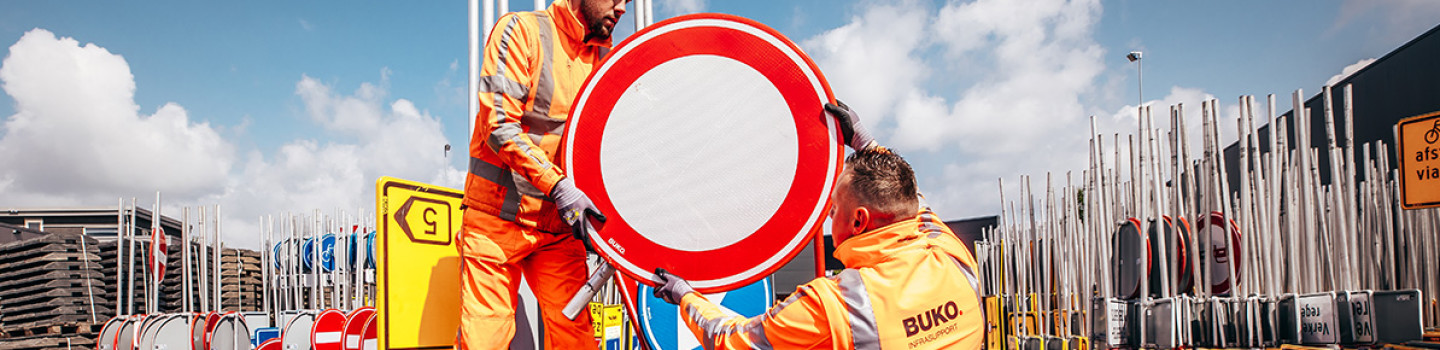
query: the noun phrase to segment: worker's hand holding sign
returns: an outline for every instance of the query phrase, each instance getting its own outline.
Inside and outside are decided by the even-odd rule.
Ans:
[[[592,228],[591,218],[604,224],[606,218],[583,192],[574,186],[573,182],[568,177],[559,181],[552,190],[551,196],[555,201],[557,209],[563,219],[571,226],[574,237],[589,247],[589,233]]]

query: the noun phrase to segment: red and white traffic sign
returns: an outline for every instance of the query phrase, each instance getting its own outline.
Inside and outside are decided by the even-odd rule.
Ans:
[[[255,350],[282,350],[281,339],[275,338],[266,341],[259,345]]]
[[[689,280],[699,292],[716,292],[738,288],[768,275],[795,256],[820,228],[826,215],[828,196],[838,174],[844,152],[835,118],[825,116],[822,105],[834,98],[816,65],[793,43],[771,28],[744,18],[719,14],[699,14],[673,18],[641,30],[617,46],[587,81],[571,113],[565,137],[564,162],[571,177],[609,219],[593,237],[600,252],[624,274],[648,284],[654,269],[663,267]]]
[[[373,313],[365,319],[363,327],[362,326],[361,350],[377,350],[377,336],[378,330],[377,319],[377,315]]]
[[[326,309],[316,316],[315,322],[311,332],[311,339],[312,349],[317,350],[340,350],[344,347],[342,346],[344,325],[346,321],[346,315],[338,309]]]
[[[351,312],[346,318],[343,328],[344,341],[343,346],[343,350],[360,350],[361,346],[361,340],[364,334],[364,326],[371,316],[375,313],[375,309],[371,307],[362,307]]]
[[[1231,263],[1237,276],[1235,280],[1239,280],[1239,274],[1242,270],[1243,262],[1240,248],[1241,233],[1237,224],[1232,220],[1227,219],[1222,213],[1216,211],[1210,213],[1206,218],[1198,220],[1201,224],[1198,237],[1206,237],[1210,245],[1208,252],[1202,248],[1200,257],[1202,261],[1208,258],[1209,262],[1202,271],[1208,271],[1211,279],[1211,293],[1218,295],[1225,295],[1231,293]],[[1225,230],[1228,226],[1230,233],[1229,242],[1226,241]]]
[[[163,228],[157,223],[152,230],[150,257],[150,269],[155,282],[159,283],[163,282],[167,262],[168,242],[168,238],[165,234]]]

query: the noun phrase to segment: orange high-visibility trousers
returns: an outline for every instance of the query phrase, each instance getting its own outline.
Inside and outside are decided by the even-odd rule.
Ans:
[[[584,283],[587,277],[586,256],[583,245],[568,232],[557,234],[534,230],[476,210],[466,209],[458,247],[461,259],[461,292],[460,335],[455,349],[464,350],[507,349],[515,333],[515,315],[520,278],[523,274],[535,294],[543,323],[544,344],[550,349],[597,349],[589,312],[583,312],[573,321],[562,315],[562,308]]]

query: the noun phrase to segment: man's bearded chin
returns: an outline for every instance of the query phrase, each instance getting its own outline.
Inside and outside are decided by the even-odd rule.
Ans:
[[[607,28],[605,25],[603,20],[596,23],[592,23],[587,26],[587,33],[584,39],[588,42],[593,39],[608,40],[611,36],[613,28]]]

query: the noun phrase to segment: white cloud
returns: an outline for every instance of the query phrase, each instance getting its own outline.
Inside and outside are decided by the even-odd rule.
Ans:
[[[386,88],[389,70],[382,70],[380,85],[363,83],[350,95],[334,93],[331,87],[305,75],[296,85],[295,94],[301,97],[309,117],[331,134],[330,141],[311,139],[296,140],[282,146],[276,154],[267,156],[252,151],[241,171],[217,200],[235,204],[226,212],[239,220],[235,233],[227,236],[248,245],[254,240],[259,216],[298,211],[310,216],[308,211],[317,209],[330,216],[341,210],[352,216],[362,208],[373,216],[375,180],[384,175],[454,188],[463,187],[464,173],[448,165],[443,146],[449,142],[444,136],[439,119],[419,109],[407,99],[388,100]],[[453,151],[451,157],[464,155]]]
[[[1332,86],[1356,72],[1366,67],[1370,64],[1376,61],[1376,58],[1367,58],[1356,62],[1343,68],[1341,73],[1335,75],[1326,80],[1325,85]]]
[[[1088,123],[1080,96],[1095,88],[1095,80],[1104,69],[1102,48],[1090,37],[1100,14],[1100,3],[1092,0],[1011,2],[1006,0],[948,1],[936,12],[926,2],[863,2],[848,24],[804,41],[803,46],[813,55],[838,96],[856,108],[883,143],[905,152],[922,174],[940,174],[919,179],[933,206],[948,218],[994,213],[998,200],[995,179],[1020,174],[1042,175],[1047,170],[1079,169],[1085,164]]]
[[[223,233],[227,245],[258,248],[258,217],[271,214],[310,213],[318,208],[328,215],[342,209],[353,217],[359,207],[373,212],[375,180],[384,175],[458,188],[463,184],[464,172],[450,166],[442,147],[449,142],[444,136],[440,121],[408,100],[388,98],[388,69],[383,69],[378,83],[363,83],[351,94],[335,93],[330,85],[302,75],[293,92],[302,99],[308,120],[321,126],[324,135],[288,142],[272,155],[251,151],[239,160],[233,145],[206,122],[193,122],[183,107],[173,102],[163,105],[151,115],[141,115],[134,101],[135,81],[125,59],[93,44],[80,45],[74,38],[58,38],[41,28],[25,34],[11,49],[0,68],[5,91],[16,101],[16,114],[4,120],[0,143],[0,205],[15,207],[40,206],[109,206],[119,197],[140,197],[140,206],[148,208],[155,190],[163,193],[165,215],[178,216],[182,207],[221,204]],[[243,135],[249,120],[229,128]]]
[[[862,2],[848,23],[803,41],[802,45],[821,67],[837,96],[855,108],[883,144],[898,149],[914,165],[930,204],[946,219],[995,214],[1000,210],[998,179],[1004,178],[1008,195],[1016,196],[1021,175],[1030,175],[1035,191],[1043,194],[1048,171],[1058,187],[1065,185],[1067,170],[1078,185],[1089,160],[1090,115],[1096,115],[1097,132],[1105,135],[1106,151],[1114,149],[1114,134],[1121,134],[1122,144],[1138,129],[1135,106],[1099,107],[1094,100],[1108,101],[1104,89],[1124,88],[1105,78],[1105,50],[1093,40],[1095,26],[1101,14],[1101,4],[1092,0],[1048,0],[1020,2],[999,0],[951,1],[933,11],[925,1]],[[1158,129],[1169,130],[1169,106],[1183,103],[1193,150],[1200,148],[1200,103],[1214,97],[1203,90],[1176,86],[1160,99],[1148,100]],[[1234,142],[1237,104],[1221,102],[1221,142]]]
[[[5,92],[14,99],[16,113],[4,121],[4,135],[0,139],[0,183],[0,196],[7,204],[30,203],[37,205],[107,205],[120,196],[159,190],[181,196],[192,197],[221,190],[234,158],[232,144],[223,138],[207,123],[192,121],[184,108],[174,103],[163,104],[151,115],[142,115],[134,100],[136,85],[125,58],[93,44],[80,45],[74,38],[59,38],[42,28],[26,32],[12,47],[0,67]]]
[[[707,5],[708,0],[663,0],[658,2],[656,9],[661,15],[661,19],[687,14],[697,13],[705,10]]]
[[[1363,23],[1368,26],[1362,29],[1374,40],[1382,40],[1402,43],[1413,38],[1435,26],[1435,19],[1440,17],[1440,2],[1428,0],[1399,0],[1383,1],[1345,0],[1340,6],[1335,20],[1328,32],[1333,33],[1354,23]]]

